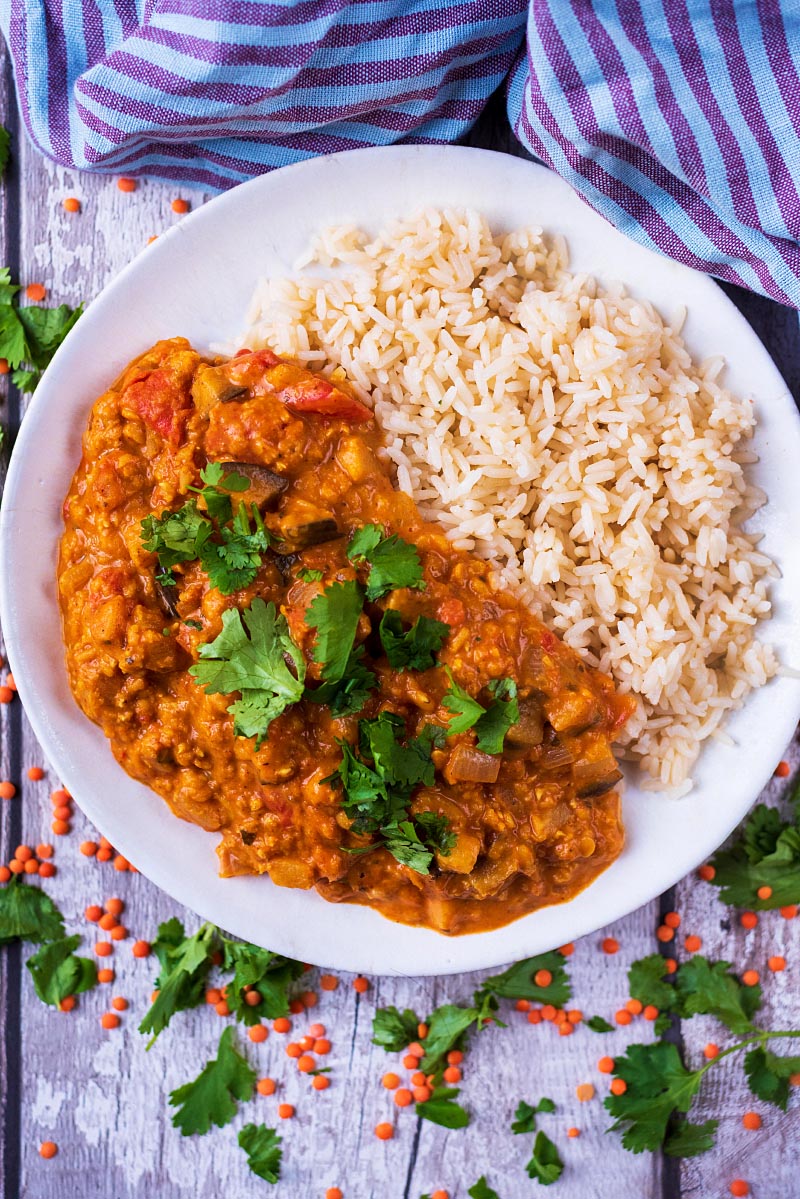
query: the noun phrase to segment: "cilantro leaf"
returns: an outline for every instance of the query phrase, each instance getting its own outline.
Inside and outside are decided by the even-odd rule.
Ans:
[[[480,992],[490,992],[499,998],[528,999],[545,1004],[549,1003],[558,1008],[563,1008],[570,998],[572,993],[563,955],[556,951],[550,951],[514,964],[501,974],[487,978],[480,988]],[[551,980],[545,987],[536,983],[535,975],[542,970],[551,974]]]
[[[339,717],[360,712],[363,708],[371,692],[377,684],[377,677],[361,660],[364,654],[363,647],[359,646],[353,650],[348,659],[341,679],[334,682],[325,682],[313,690],[306,691],[306,698],[314,702],[327,704],[334,716]]]
[[[464,732],[474,727],[477,739],[477,747],[484,752],[492,754],[502,753],[504,739],[508,729],[519,720],[519,711],[516,682],[508,678],[490,680],[488,688],[494,699],[487,710],[455,682],[449,667],[445,668],[451,687],[442,699],[443,706],[455,714],[448,727],[448,733],[452,735]]]
[[[554,1143],[543,1131],[539,1131],[534,1142],[532,1157],[525,1167],[529,1176],[543,1185],[550,1185],[558,1180],[563,1172],[564,1166],[563,1162]]]
[[[762,1045],[751,1050],[745,1055],[744,1067],[751,1092],[761,1099],[771,1103],[785,1111],[789,1096],[789,1077],[800,1070],[800,1056],[781,1057],[768,1050]]]
[[[443,698],[442,703],[447,710],[455,714],[448,724],[448,734],[453,735],[463,733],[472,728],[485,712],[484,707],[471,697],[455,680],[449,667],[445,666],[445,671],[450,682],[450,688]]]
[[[663,1145],[663,1151],[669,1156],[685,1158],[698,1155],[713,1147],[715,1139],[715,1134],[719,1123],[718,1119],[711,1119],[701,1124],[694,1124],[684,1120],[677,1122],[674,1129],[669,1135]]]
[[[62,915],[47,893],[40,888],[22,882],[19,876],[13,876],[11,880],[0,892],[0,946],[16,940],[39,942],[61,938],[65,932]]]
[[[246,1101],[253,1095],[257,1074],[233,1045],[234,1031],[231,1025],[221,1035],[216,1058],[209,1061],[196,1079],[174,1090],[169,1097],[170,1104],[178,1109],[172,1117],[172,1123],[185,1136],[196,1133],[203,1134],[208,1131],[212,1123],[220,1127],[230,1122],[237,1110],[236,1100]]]
[[[227,990],[227,1003],[233,1015],[248,1025],[259,1023],[262,1018],[275,1019],[289,1014],[289,985],[304,972],[303,964],[246,942],[239,942],[223,936],[223,969],[235,971]],[[255,989],[261,997],[260,1003],[252,1006],[245,1001],[246,989]]]
[[[4,126],[0,124],[0,175],[4,172],[9,160],[10,155],[11,137],[9,130]]]
[[[211,584],[223,594],[228,595],[249,585],[256,576],[261,565],[263,552],[270,546],[270,539],[257,506],[252,504],[253,530],[251,528],[245,504],[241,503],[231,525],[222,526],[219,531],[221,541],[206,540],[200,551],[200,560],[209,577]]]
[[[242,1128],[238,1135],[238,1143],[247,1155],[249,1169],[260,1177],[273,1184],[279,1180],[282,1155],[281,1144],[283,1139],[273,1130],[263,1124],[257,1125],[250,1123]]]
[[[303,582],[312,582],[321,581],[324,577],[324,571],[317,569],[303,568],[297,571],[297,579]]]
[[[752,811],[744,824],[739,838],[730,848],[719,851],[711,860],[715,873],[712,884],[720,889],[720,898],[727,904],[758,910],[772,909],[800,902],[800,828],[795,824],[783,821],[776,809],[759,804]],[[766,885],[773,889],[768,899],[761,899],[757,893],[759,888]]]
[[[659,954],[652,954],[632,962],[628,972],[629,989],[631,998],[639,1000],[643,1005],[653,1005],[661,1011],[670,1011],[675,1003],[675,989],[672,984],[663,980],[667,972],[665,959]]]
[[[228,706],[234,717],[234,731],[237,736],[256,737],[256,749],[264,741],[272,721],[288,707],[302,698],[305,673],[305,660],[290,636],[285,616],[278,615],[274,604],[255,598],[250,607],[243,610],[227,609],[223,614],[223,630],[215,640],[200,646],[200,656],[212,661],[195,663],[188,671],[209,693],[229,694],[239,690],[241,698]],[[285,661],[287,654],[293,663],[296,674],[292,673]]]
[[[614,1027],[607,1020],[597,1015],[590,1017],[584,1021],[586,1027],[596,1033],[606,1033],[614,1031]]]
[[[536,1115],[540,1113],[551,1113],[556,1110],[555,1103],[550,1099],[544,1096],[535,1107],[521,1099],[515,1112],[515,1118],[511,1126],[511,1131],[516,1134],[531,1133],[535,1132]]]
[[[470,1123],[470,1114],[455,1101],[460,1092],[456,1089],[441,1087],[436,1087],[428,1100],[416,1103],[416,1114],[422,1118],[449,1129],[457,1129],[465,1127]]]
[[[427,1020],[428,1032],[424,1042],[425,1054],[421,1062],[420,1069],[427,1074],[437,1074],[444,1069],[448,1052],[462,1046],[466,1035],[479,1019],[479,1013],[477,1007],[464,1007],[452,1004],[444,1004],[437,1008]]]
[[[420,1019],[412,1009],[406,1009],[402,1012],[393,1006],[377,1009],[373,1015],[372,1034],[372,1043],[380,1046],[390,1052],[400,1052],[417,1039]]]
[[[329,682],[338,682],[344,675],[350,660],[359,621],[363,608],[363,591],[355,579],[342,582],[334,582],[312,601],[305,614],[306,623],[317,631],[312,653],[313,660],[322,664],[321,678]]]
[[[469,1188],[467,1192],[471,1199],[499,1199],[497,1192],[487,1184],[485,1176],[481,1176],[475,1184]]]
[[[677,1006],[680,1014],[687,1017],[696,1014],[711,1014],[736,1033],[745,1034],[753,1030],[752,1017],[761,1004],[761,985],[746,987],[730,972],[730,963],[722,961],[711,963],[703,955],[695,955],[680,965],[676,977]]]
[[[434,855],[431,849],[426,846],[419,836],[416,828],[410,820],[391,823],[382,827],[381,833],[385,847],[397,861],[422,874],[427,874]]]
[[[160,517],[150,514],[141,521],[141,538],[143,547],[148,551],[157,554],[161,571],[168,571],[176,564],[197,559],[213,531],[212,525],[198,510],[196,501],[190,500],[175,512],[164,511]]]
[[[66,305],[51,308],[32,306],[20,308],[13,305],[12,301],[19,288],[11,284],[8,268],[1,268],[0,273],[0,356],[5,357],[13,369],[12,382],[22,391],[32,393],[58,347],[84,311],[81,304],[75,310]],[[25,369],[19,369],[26,363]]]
[[[417,785],[433,786],[435,771],[430,754],[430,746],[426,739],[413,739],[405,743],[399,741],[398,732],[404,729],[404,720],[385,710],[375,719],[361,722],[359,728],[361,745],[372,758],[376,769],[389,787],[409,795]]]
[[[206,486],[202,488],[191,487],[190,490],[198,492],[202,497],[210,516],[221,523],[231,522],[233,512],[229,492],[239,492],[247,490],[250,485],[250,480],[234,471],[226,473],[222,463],[210,462],[200,472],[201,479]]]
[[[449,635],[449,625],[421,614],[407,631],[403,631],[403,622],[399,612],[388,608],[384,613],[379,626],[380,640],[390,664],[394,670],[427,670],[435,665],[435,655]]]
[[[615,1075],[625,1081],[627,1089],[620,1095],[611,1094],[603,1102],[615,1120],[612,1129],[622,1130],[622,1145],[634,1153],[659,1149],[667,1138],[671,1119],[676,1112],[686,1114],[703,1078],[703,1069],[691,1071],[686,1068],[675,1045],[663,1041],[648,1045],[634,1044],[629,1046],[625,1055],[615,1059]]]
[[[56,1007],[68,996],[89,990],[97,984],[97,968],[92,960],[75,956],[74,951],[82,940],[78,934],[45,943],[25,964],[31,974],[37,996],[45,1003]]]
[[[364,526],[353,535],[348,546],[347,554],[351,561],[358,562],[366,561],[370,567],[367,579],[366,596],[368,600],[375,601],[390,591],[403,588],[424,589],[422,565],[416,548],[395,534],[386,537],[381,526],[370,524]]]
[[[157,937],[152,946],[161,967],[156,983],[158,994],[138,1027],[140,1032],[153,1034],[150,1045],[167,1025],[176,1012],[197,1006],[203,1002],[206,979],[212,964],[212,956],[216,948],[216,930],[213,924],[204,923],[195,934],[187,938],[182,924],[176,917],[159,926]]]

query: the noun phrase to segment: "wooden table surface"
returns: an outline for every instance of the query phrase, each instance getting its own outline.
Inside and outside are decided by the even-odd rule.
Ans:
[[[517,1101],[551,1095],[559,1110],[545,1122],[567,1165],[552,1194],[559,1199],[711,1199],[726,1196],[731,1178],[747,1177],[756,1199],[800,1197],[800,1108],[795,1098],[785,1115],[750,1096],[739,1062],[722,1065],[710,1075],[694,1114],[698,1120],[721,1117],[716,1149],[688,1162],[624,1152],[601,1103],[609,1081],[595,1069],[598,1057],[653,1035],[644,1021],[602,1037],[581,1027],[571,1038],[559,1038],[551,1025],[534,1027],[512,1010],[507,1030],[489,1029],[476,1038],[466,1060],[462,1099],[475,1115],[469,1130],[449,1132],[395,1108],[380,1079],[397,1062],[370,1042],[374,1006],[390,1003],[426,1011],[446,999],[466,1001],[481,975],[435,979],[371,979],[369,993],[359,996],[346,974],[309,1015],[295,1018],[298,1033],[313,1020],[324,1022],[332,1043],[330,1089],[316,1093],[285,1057],[281,1036],[257,1045],[243,1041],[257,1072],[279,1080],[278,1094],[244,1103],[234,1125],[185,1140],[171,1125],[166,1092],[195,1075],[214,1052],[223,1023],[211,1008],[180,1014],[149,1053],[136,1028],[153,985],[155,960],[137,961],[130,952],[134,938],[153,939],[158,922],[177,914],[192,931],[199,922],[141,877],[80,856],[79,842],[96,835],[78,810],[69,837],[52,837],[49,795],[59,779],[29,782],[25,770],[45,763],[17,700],[2,707],[0,776],[18,784],[18,798],[0,804],[0,860],[7,862],[17,844],[54,841],[57,876],[46,885],[66,917],[69,931],[82,931],[90,947],[97,931],[83,919],[84,906],[118,895],[124,899],[130,939],[114,948],[115,983],[84,995],[73,1014],[61,1014],[37,1001],[18,946],[0,953],[0,1190],[5,1199],[178,1199],[219,1195],[232,1199],[273,1193],[285,1199],[322,1199],[328,1186],[339,1185],[347,1199],[415,1199],[440,1187],[460,1199],[483,1172],[503,1199],[521,1199],[538,1192],[524,1171],[530,1139],[512,1136],[508,1127]],[[0,119],[12,129],[14,160],[0,188],[2,260],[21,283],[44,282],[52,303],[88,301],[176,217],[169,208],[178,188],[147,181],[132,195],[121,194],[112,179],[65,171],[35,155],[19,131],[7,67],[0,82]],[[626,970],[631,961],[656,950],[655,929],[665,911],[679,910],[685,932],[700,934],[707,954],[766,974],[764,1019],[776,1027],[794,1027],[800,1019],[800,923],[766,912],[757,929],[746,934],[712,888],[689,876],[667,895],[579,943],[569,963],[577,1007],[611,1017],[627,997]],[[771,351],[797,398],[800,393],[800,338],[796,313],[763,299],[728,289]],[[234,1132],[250,1119],[278,1127],[284,1138],[284,1175],[274,1190],[248,1172]],[[697,1016],[680,1030],[687,1061],[697,1065],[711,1035],[723,1045],[731,1038],[709,1018]],[[474,144],[514,150],[496,101],[470,139]],[[99,1022],[113,992],[131,1001],[119,1029],[105,1032]],[[11,441],[24,406],[12,390],[4,403]],[[743,1131],[740,1115],[750,1108],[761,1112],[765,1121],[759,1133]],[[769,975],[764,967],[770,953],[783,953],[789,964],[784,974]],[[395,1122],[395,1139],[381,1143],[372,1130],[381,1119]],[[597,1085],[596,1098],[579,1105],[574,1088],[583,1081]],[[275,1107],[282,1099],[296,1104],[296,1118],[278,1121]],[[37,1150],[44,1139],[60,1145],[57,1157],[43,1161]],[[81,198],[81,214],[65,213],[61,201],[70,194]],[[600,951],[605,934],[619,939],[616,957]],[[774,780],[765,797],[778,803],[783,785]],[[569,1126],[581,1128],[580,1139],[566,1140]],[[186,191],[194,207],[208,197]],[[304,986],[316,986],[317,973],[305,975]],[[797,746],[786,754],[797,764]]]

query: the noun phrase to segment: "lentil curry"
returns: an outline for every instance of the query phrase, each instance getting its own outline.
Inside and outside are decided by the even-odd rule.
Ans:
[[[266,873],[280,886],[315,888],[328,900],[370,904],[392,919],[456,934],[498,927],[538,907],[573,897],[615,859],[624,843],[611,742],[633,707],[606,676],[589,668],[512,595],[494,588],[489,564],[453,547],[440,529],[423,520],[410,497],[394,489],[371,413],[336,374],[328,381],[264,350],[224,360],[203,358],[182,338],[159,343],[131,365],[94,406],[83,444],[83,457],[65,502],[59,583],[69,674],[74,695],[85,713],[103,729],[123,769],[163,795],[176,815],[222,835],[218,851],[223,876]]]

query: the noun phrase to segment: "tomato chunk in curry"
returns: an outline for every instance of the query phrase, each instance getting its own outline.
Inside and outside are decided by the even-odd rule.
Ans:
[[[513,595],[494,586],[490,564],[454,548],[439,528],[421,518],[412,499],[395,489],[371,413],[335,375],[328,381],[266,351],[241,353],[228,361],[203,357],[181,338],[159,343],[131,365],[94,406],[83,443],[83,457],[66,500],[58,576],[70,685],[83,711],[102,728],[124,770],[162,795],[177,816],[222,835],[218,850],[223,876],[266,873],[280,886],[315,888],[328,900],[369,904],[391,919],[456,934],[489,929],[576,894],[613,861],[624,843],[612,740],[632,710],[608,677],[586,666]],[[284,680],[284,698],[258,708],[266,727],[247,736],[248,694],[220,684],[215,691],[198,670],[230,621],[246,650],[244,625],[255,613],[281,635],[273,666]],[[380,551],[354,552],[359,531],[401,551],[418,572],[411,584],[369,573]],[[403,639],[420,617],[435,644],[398,667],[388,661],[384,625]],[[401,754],[416,753],[416,775],[382,777],[383,758],[369,737],[378,728]],[[336,701],[312,698],[333,671],[320,647],[324,637],[364,686],[348,692],[346,676],[333,685]],[[355,597],[350,646],[336,648],[337,620],[313,621],[322,606],[335,618],[334,597]],[[148,537],[174,512],[183,520],[171,566]],[[245,559],[218,549],[244,510]],[[223,563],[226,584],[212,585],[208,553]]]

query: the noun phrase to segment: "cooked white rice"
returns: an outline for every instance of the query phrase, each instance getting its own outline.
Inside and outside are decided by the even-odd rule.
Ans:
[[[503,582],[514,587],[564,640],[638,699],[638,710],[626,733],[626,756],[636,757],[654,785],[684,792],[703,741],[717,733],[727,713],[777,671],[773,650],[755,639],[755,625],[770,614],[767,579],[777,570],[741,526],[766,497],[747,483],[743,467],[755,456],[745,448],[754,428],[753,404],[718,385],[721,359],[694,364],[679,335],[679,321],[667,324],[650,304],[568,271],[565,243],[532,227],[497,237],[476,211],[428,211],[392,224],[374,239],[353,226],[325,231],[301,266],[316,264],[315,274],[263,281],[254,298],[243,344],[272,349],[327,372],[340,364],[365,400],[373,404],[400,487],[413,496],[423,514],[443,525],[454,544],[493,561]]]

